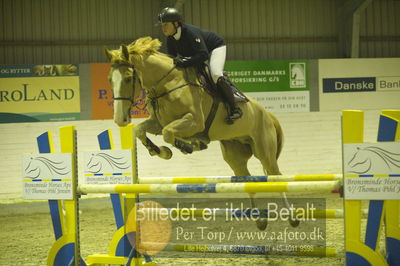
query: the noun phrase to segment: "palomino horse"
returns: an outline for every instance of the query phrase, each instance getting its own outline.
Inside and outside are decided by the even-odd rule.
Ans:
[[[136,136],[147,148],[151,155],[156,155],[167,160],[173,155],[168,147],[158,147],[147,138],[146,133],[162,135],[165,142],[170,144],[185,152],[199,150],[211,141],[219,141],[224,159],[229,165],[236,176],[251,176],[246,164],[252,155],[259,159],[266,175],[277,175],[281,174],[277,163],[277,159],[281,151],[283,142],[283,135],[281,127],[277,119],[251,98],[248,103],[239,103],[244,115],[232,125],[228,125],[225,120],[227,114],[224,105],[219,103],[214,119],[209,127],[207,134],[198,134],[204,131],[207,118],[213,104],[213,97],[201,89],[194,69],[175,69],[172,58],[158,51],[161,45],[160,40],[147,37],[143,37],[126,46],[121,46],[120,50],[106,50],[106,54],[112,65],[109,75],[109,79],[112,85],[114,96],[114,121],[120,126],[124,126],[131,122],[131,108],[135,104],[134,100],[140,93],[142,86],[147,92],[147,109],[150,114],[149,118],[135,127]],[[259,220],[258,226],[265,229],[266,221]],[[253,208],[254,206],[254,195],[250,195]],[[284,194],[285,205],[289,205]]]

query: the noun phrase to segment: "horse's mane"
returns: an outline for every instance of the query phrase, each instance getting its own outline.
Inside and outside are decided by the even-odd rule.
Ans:
[[[159,59],[164,62],[166,67],[169,67],[170,70],[173,65],[173,62],[171,57],[159,51],[162,44],[157,38],[153,39],[147,36],[137,39],[130,44],[126,46],[127,50],[129,54],[129,61],[124,54],[122,45],[120,48],[121,49],[108,51],[108,54],[112,56],[110,59],[112,64],[126,64],[126,63],[135,65],[139,62],[144,61],[148,57],[152,55],[156,56]],[[190,76],[194,75],[193,80],[197,79],[195,71],[190,71],[189,74]],[[181,71],[174,72],[174,75],[184,75]],[[161,64],[159,60],[157,64]]]
[[[151,55],[156,54],[161,56],[168,57],[167,55],[160,52],[159,50],[162,44],[157,38],[153,39],[151,37],[147,36],[148,37],[143,37],[136,40],[127,46],[129,53],[133,58],[134,59],[140,57],[142,58]]]
[[[137,39],[130,44],[126,46],[128,50],[130,56],[129,61],[136,61],[141,60],[145,57],[155,54],[162,57],[169,58],[166,54],[160,52],[159,50],[162,44],[158,39],[153,39],[147,36]],[[111,63],[118,64],[124,63],[128,63],[123,54],[122,47],[121,45],[120,49],[114,50],[110,50],[108,51],[111,56]]]
[[[146,37],[142,37],[134,41],[130,44],[128,45],[128,49],[129,53],[134,54],[138,54],[142,55],[146,54],[150,54],[154,53],[158,51],[162,44],[158,39],[152,39],[151,37],[147,36]]]

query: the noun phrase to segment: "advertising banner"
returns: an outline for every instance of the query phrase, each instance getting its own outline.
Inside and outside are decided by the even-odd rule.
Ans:
[[[308,78],[307,61],[303,60],[254,60],[250,61],[226,61],[225,68],[231,81],[243,92],[257,101],[267,109],[274,112],[300,112],[309,111],[309,85]]]
[[[20,66],[0,66],[0,123],[30,122],[45,121],[61,121],[78,120],[80,117],[80,101],[78,67],[77,65],[28,65]]]
[[[121,150],[107,150],[84,152],[84,184],[133,184],[132,156],[132,150],[126,149]]]
[[[400,165],[398,165],[400,154],[400,143],[392,142],[378,142],[376,143],[356,143],[346,144],[343,146],[344,174],[344,193],[345,199],[354,200],[396,200],[400,199]]]
[[[326,93],[333,92],[331,93],[338,92],[351,92],[372,91],[376,91],[376,79],[374,78],[370,78],[366,77],[368,78],[331,78],[323,79],[323,92]]]
[[[400,58],[353,58],[351,59],[324,59],[318,60],[319,90],[319,107],[320,111],[337,111],[347,109],[396,109],[400,108]]]
[[[72,153],[49,153],[47,154],[27,154],[23,156],[22,165],[23,189],[24,199],[62,200],[60,199],[71,200],[73,197],[73,172]]]
[[[108,63],[97,63],[95,64],[91,64],[91,72],[92,94],[92,119],[98,119],[96,120],[107,119],[113,119],[113,94],[111,85],[108,79],[108,77],[111,65]],[[145,107],[145,92],[142,88],[142,93],[140,97],[136,100],[138,103],[137,107],[132,108],[131,115],[134,118],[139,118],[148,117],[149,115]]]

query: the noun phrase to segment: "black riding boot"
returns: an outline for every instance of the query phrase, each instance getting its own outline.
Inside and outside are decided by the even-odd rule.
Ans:
[[[230,85],[229,81],[223,76],[222,76],[218,79],[217,83],[217,87],[222,91],[227,103],[229,107],[229,114],[226,120],[228,124],[233,124],[234,120],[238,119],[242,117],[242,110],[237,106],[236,105],[234,98],[233,92]]]

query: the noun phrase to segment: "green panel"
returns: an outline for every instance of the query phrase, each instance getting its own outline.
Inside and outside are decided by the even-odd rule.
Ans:
[[[300,91],[309,90],[309,84],[307,76],[308,74],[308,66],[307,61],[303,60],[257,60],[253,61],[227,61],[225,65],[225,71],[227,71],[231,81],[237,85],[243,92],[260,92],[283,91]]]

